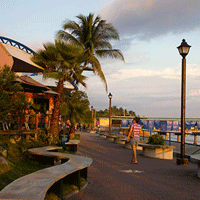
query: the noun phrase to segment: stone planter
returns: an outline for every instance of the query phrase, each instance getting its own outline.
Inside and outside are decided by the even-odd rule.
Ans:
[[[172,160],[173,158],[173,149],[176,147],[172,146],[160,145],[144,144],[139,144],[140,147],[143,147],[143,155],[149,157],[155,158],[162,159]]]

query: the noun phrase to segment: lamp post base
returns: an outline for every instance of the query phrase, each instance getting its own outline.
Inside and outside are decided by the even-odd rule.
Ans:
[[[176,161],[177,165],[182,165],[187,166],[188,164],[188,159],[186,158],[177,158],[177,163]]]

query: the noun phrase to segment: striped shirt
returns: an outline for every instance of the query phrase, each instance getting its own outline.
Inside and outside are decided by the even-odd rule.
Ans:
[[[140,134],[139,136],[141,129],[142,131],[141,126],[142,125],[135,123],[131,125],[133,126],[132,127],[134,131],[134,138],[140,138]]]

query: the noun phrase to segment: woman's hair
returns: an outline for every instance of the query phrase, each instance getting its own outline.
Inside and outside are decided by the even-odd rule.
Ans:
[[[139,117],[135,117],[136,124],[137,123],[139,123],[140,119]]]

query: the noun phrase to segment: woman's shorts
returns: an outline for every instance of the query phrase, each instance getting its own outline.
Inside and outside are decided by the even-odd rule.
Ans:
[[[138,145],[138,144],[140,140],[140,138],[131,138],[130,140],[130,144],[133,145]]]

